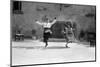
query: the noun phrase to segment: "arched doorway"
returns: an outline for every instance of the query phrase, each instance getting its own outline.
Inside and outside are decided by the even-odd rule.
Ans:
[[[51,28],[52,32],[52,36],[50,37],[55,38],[64,38],[63,33],[62,35],[62,31],[64,27],[65,21],[57,21]]]

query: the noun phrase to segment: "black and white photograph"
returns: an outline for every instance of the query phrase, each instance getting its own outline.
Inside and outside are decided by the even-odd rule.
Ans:
[[[10,8],[11,14],[10,12],[11,20],[10,25],[10,29],[11,51],[11,66],[32,66],[37,65],[62,64],[72,63],[89,62],[95,62],[96,60],[96,5],[89,5],[65,3],[55,3],[47,2],[29,1],[11,0]]]

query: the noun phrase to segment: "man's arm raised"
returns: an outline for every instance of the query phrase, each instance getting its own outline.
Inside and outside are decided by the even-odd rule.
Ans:
[[[35,21],[36,23],[40,25],[42,25],[42,23],[36,20]]]
[[[56,17],[55,17],[51,24],[52,26],[55,22],[56,24],[57,19],[56,21]]]

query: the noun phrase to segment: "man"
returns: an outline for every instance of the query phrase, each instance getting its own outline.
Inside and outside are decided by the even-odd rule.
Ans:
[[[36,24],[37,22],[40,26],[41,24],[44,29],[43,35],[43,39],[45,40],[43,40],[45,43],[46,44],[45,47],[47,47],[48,43],[48,39],[52,33],[51,28],[51,27],[55,22],[56,24],[56,18],[54,18],[54,19],[51,23],[49,19],[48,21],[48,18],[46,16],[42,19],[44,19],[43,22],[36,21]]]

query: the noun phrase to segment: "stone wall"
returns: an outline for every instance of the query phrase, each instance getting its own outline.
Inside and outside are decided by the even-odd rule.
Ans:
[[[77,24],[77,36],[79,35],[81,30],[87,31],[86,30],[92,31],[94,30],[95,32],[95,24],[96,24],[95,20],[95,16],[90,17],[86,17],[86,14],[91,13],[95,15],[95,6],[79,5],[71,5],[68,7],[63,7],[61,12],[59,9],[59,5],[57,4],[40,3],[34,2],[28,2],[22,1],[22,8],[23,14],[12,14],[12,23],[11,21],[12,26],[12,30],[15,30],[16,28],[16,26],[23,31],[21,32],[25,34],[25,35],[29,34],[27,35],[32,36],[32,33],[31,32],[27,32],[29,31],[36,30],[36,35],[39,39],[40,38],[43,36],[43,30],[42,26],[39,25],[35,23],[35,20],[37,20],[41,21],[42,16],[47,15],[47,17],[51,19],[55,17],[57,17],[57,20],[60,21],[65,21],[70,20],[75,23]]]

